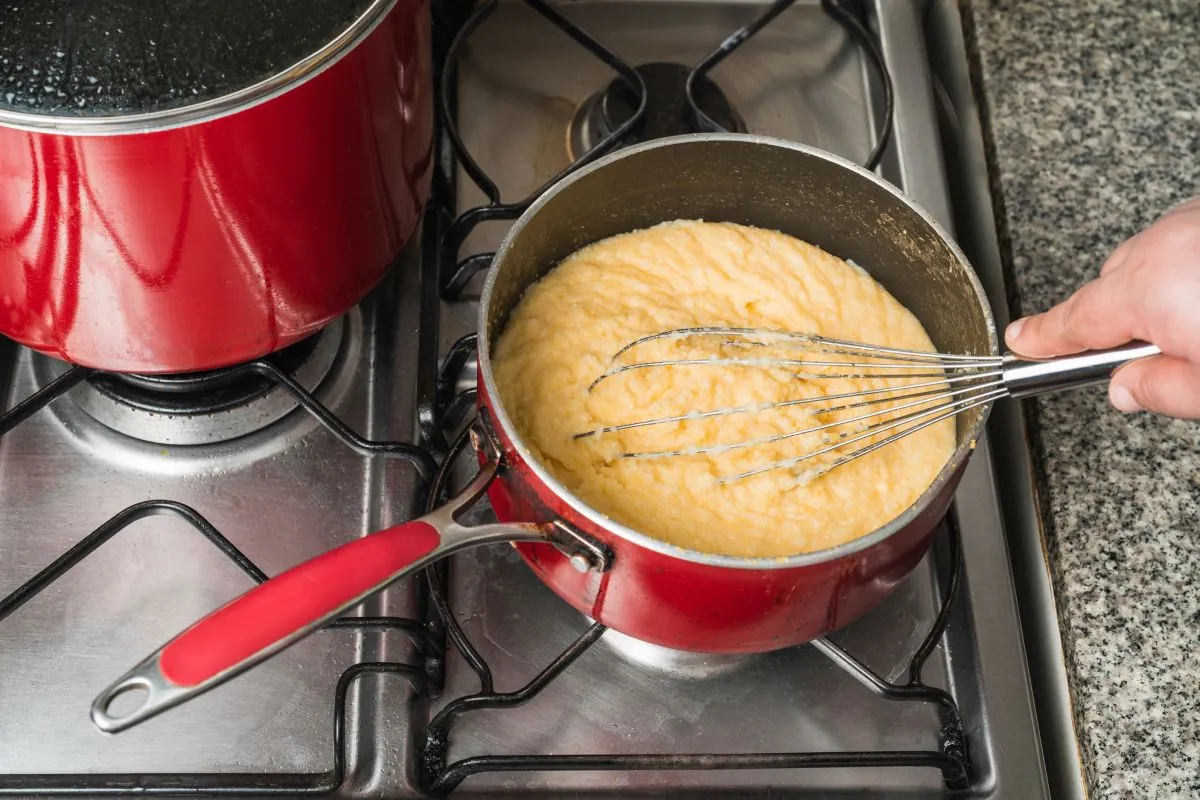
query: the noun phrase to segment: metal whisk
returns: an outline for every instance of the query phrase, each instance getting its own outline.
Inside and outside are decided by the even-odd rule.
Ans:
[[[796,332],[757,328],[695,327],[667,330],[631,341],[614,355],[609,366],[588,388],[589,393],[603,382],[624,373],[657,368],[736,366],[790,369],[798,380],[893,378],[913,381],[858,391],[702,410],[695,409],[672,415],[599,427],[575,435],[576,440],[639,428],[763,411],[792,406],[811,406],[818,414],[864,409],[863,413],[797,430],[738,442],[619,454],[623,458],[660,458],[719,453],[821,434],[822,446],[719,479],[722,484],[775,470],[795,468],[828,455],[829,461],[806,475],[810,479],[951,417],[1004,397],[1020,398],[1102,382],[1124,363],[1162,353],[1156,346],[1138,341],[1117,348],[1043,360],[1027,360],[1010,353],[1000,356],[971,356],[899,349]],[[803,351],[796,358],[744,355],[709,355],[622,363],[622,357],[648,342],[697,338],[715,340],[716,344],[741,348],[778,347]]]

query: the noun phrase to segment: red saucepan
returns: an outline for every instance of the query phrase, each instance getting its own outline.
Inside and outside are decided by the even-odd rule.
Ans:
[[[157,373],[205,370],[255,358],[304,338],[351,308],[380,280],[417,225],[431,176],[432,112],[429,0],[362,0],[363,13],[296,64],[283,64],[273,77],[194,104],[128,114],[44,114],[0,104],[0,334],[67,361],[114,371]],[[142,52],[105,56],[109,64],[144,61],[150,56]],[[100,36],[98,24],[85,33]]]
[[[998,349],[986,299],[972,267],[934,220],[881,178],[829,153],[787,142],[745,135],[698,135],[659,140],[621,151],[559,182],[521,217],[500,247],[482,297],[479,324],[479,388],[477,435],[483,467],[469,488],[445,507],[421,519],[363,537],[298,566],[254,588],[181,634],[99,695],[91,714],[104,731],[120,730],[228,680],[313,631],[384,586],[449,553],[488,542],[511,541],[538,576],[576,609],[624,634],[671,648],[718,653],[764,652],[805,642],[853,621],[882,600],[924,555],[985,421],[987,406],[973,409],[958,416],[958,448],[927,491],[899,517],[870,534],[833,549],[781,559],[736,558],[683,550],[615,523],[575,498],[532,458],[496,394],[490,359],[496,338],[525,289],[570,253],[598,239],[678,218],[730,221],[784,231],[863,265],[922,321],[936,346],[944,352],[994,355]],[[486,491],[500,524],[464,528],[455,519]],[[107,713],[114,696],[137,687],[148,693],[138,709],[118,718]]]

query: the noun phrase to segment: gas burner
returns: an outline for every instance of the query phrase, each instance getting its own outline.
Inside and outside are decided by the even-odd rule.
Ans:
[[[743,654],[719,655],[675,650],[646,642],[608,629],[600,641],[619,655],[634,663],[654,670],[668,673],[673,677],[685,679],[699,679],[712,677],[730,672],[747,662],[751,657]]]
[[[678,63],[654,62],[635,67],[646,87],[646,115],[621,142],[622,146],[654,139],[703,131],[688,100],[685,88],[690,68]],[[639,102],[638,92],[623,77],[617,77],[602,90],[591,95],[578,107],[570,128],[569,148],[573,159],[578,159],[627,122],[635,115]],[[728,132],[746,132],[745,124],[729,102],[721,88],[707,76],[703,75],[696,80],[694,94],[697,105],[708,117]]]
[[[294,397],[270,379],[242,364],[209,371],[158,375],[143,374],[97,373],[70,394],[85,414],[108,428],[135,439],[162,445],[201,445],[229,441],[265,428],[298,407]],[[306,391],[312,392],[326,379],[339,355],[347,324],[340,318],[316,334],[262,359],[293,379]],[[68,367],[63,363],[40,358],[39,371],[44,379],[54,378]]]
[[[192,415],[216,413],[252,403],[276,387],[270,379],[235,366],[200,372],[164,374],[99,373],[88,379],[92,386],[107,397],[136,409],[163,414]],[[293,374],[311,358],[324,335],[323,331],[262,359],[286,374]]]

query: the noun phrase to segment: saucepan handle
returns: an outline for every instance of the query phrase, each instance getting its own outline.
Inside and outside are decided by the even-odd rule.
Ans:
[[[498,462],[490,462],[463,492],[439,510],[421,518],[364,536],[294,567],[252,589],[188,628],[107,688],[95,699],[90,713],[95,724],[105,732],[119,732],[209,690],[285,649],[393,582],[457,550],[494,541],[540,540],[552,536],[553,528],[530,525],[489,525],[463,528],[454,518],[481,495],[498,470]],[[136,709],[115,714],[109,710],[120,695],[136,692],[144,696]]]

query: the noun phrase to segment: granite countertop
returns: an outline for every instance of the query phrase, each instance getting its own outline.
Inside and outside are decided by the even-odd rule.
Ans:
[[[1200,798],[1200,425],[1143,414],[1127,417],[1110,408],[1103,391],[1084,391],[1039,400],[1029,407],[1042,503],[1074,703],[1091,794],[1096,798]],[[980,66],[1011,271],[1022,314],[1045,309],[1094,276],[1110,250],[1172,206],[1200,192],[1200,1],[1184,0],[1072,2],[971,0],[967,9]]]

